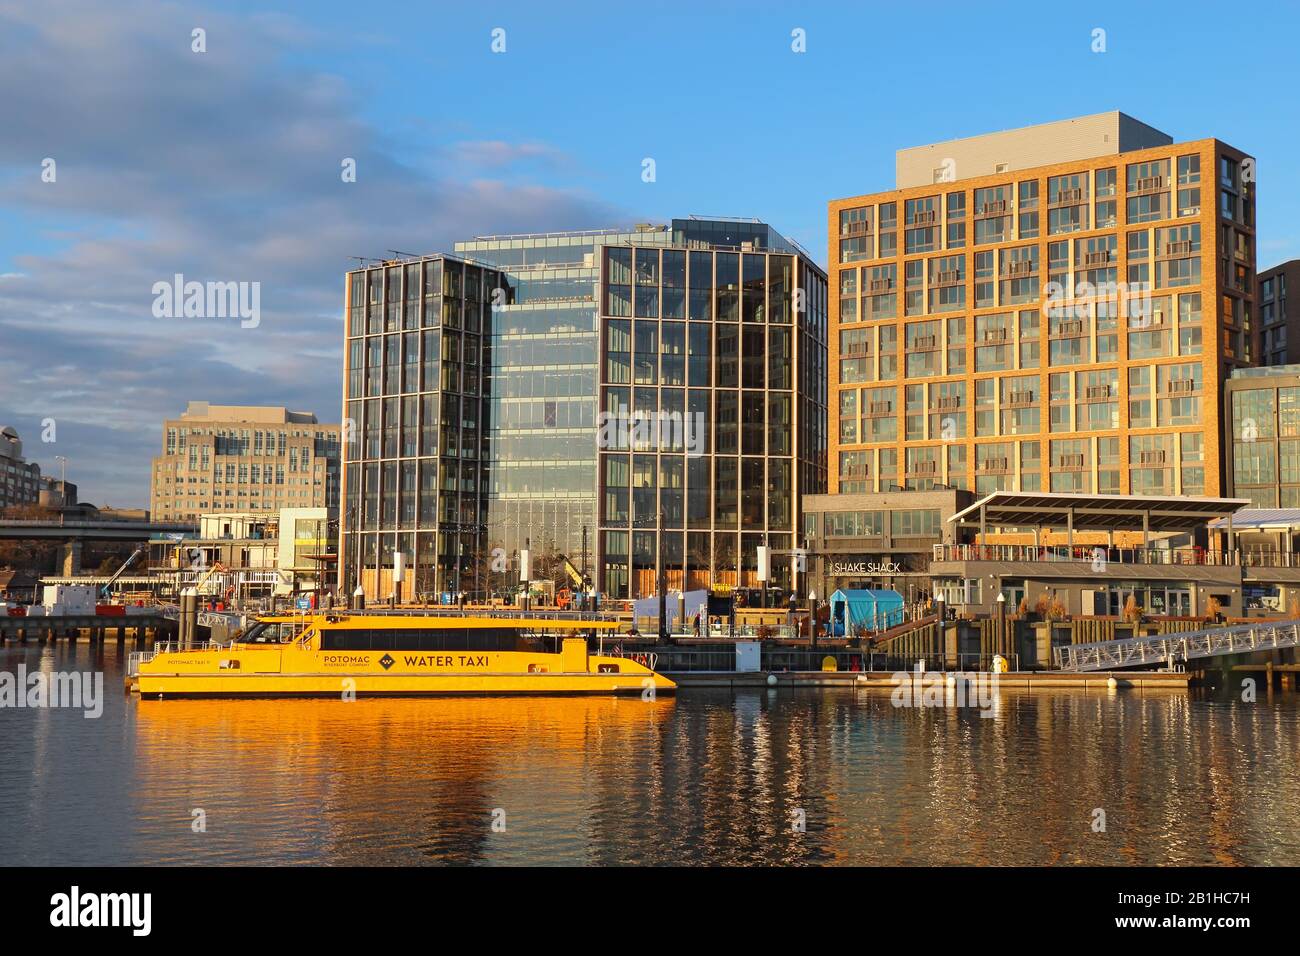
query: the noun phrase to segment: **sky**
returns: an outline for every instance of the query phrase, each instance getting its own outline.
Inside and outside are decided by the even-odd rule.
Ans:
[[[1300,256],[1300,189],[1296,189],[1300,64],[1293,47],[1300,5],[1180,3],[1179,10],[1144,4],[780,2],[496,3],[293,3],[0,0],[0,404],[0,424],[18,428],[28,457],[55,475],[62,455],[84,501],[119,507],[147,506],[150,459],[160,452],[162,422],[193,401],[287,406],[340,420],[343,274],[361,256],[442,251],[473,235],[605,227],[693,214],[758,217],[800,242],[826,264],[826,202],[892,187],[896,149],[1118,108],[1182,141],[1214,136],[1257,157],[1260,268]],[[155,283],[186,281],[259,283],[258,321],[157,315]]]

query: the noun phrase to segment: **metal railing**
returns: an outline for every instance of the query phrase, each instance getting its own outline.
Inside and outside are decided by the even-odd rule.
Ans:
[[[749,624],[737,625],[734,630],[725,624],[703,626],[698,634],[692,629],[674,628],[670,634],[670,639],[688,642],[708,641],[757,640],[791,640],[800,637],[798,627],[782,624]],[[653,617],[647,627],[643,629],[638,626],[639,636],[652,638],[658,635]]]
[[[1295,556],[1278,552],[1250,552],[1213,550],[1199,547],[1163,549],[1157,548],[1122,548],[1100,545],[1050,546],[987,544],[935,544],[933,548],[932,561],[974,562],[979,561],[1004,562],[1041,562],[1133,565],[1244,566],[1293,567],[1300,565]],[[1291,563],[1281,563],[1281,559],[1288,559]],[[1270,563],[1269,556],[1278,559]]]
[[[277,613],[283,617],[297,614],[314,615],[327,615],[340,618],[359,616],[442,617],[483,617],[507,620],[554,620],[571,621],[577,624],[589,622],[605,622],[617,619],[613,616],[598,612],[543,609],[539,610],[510,607],[480,607],[435,606],[398,608],[378,607],[359,609],[336,609],[329,610],[318,608],[314,611],[298,612],[290,608]]]
[[[619,646],[604,652],[604,656],[626,659],[639,663],[653,671],[657,669],[658,653],[653,652],[630,650],[626,651]]]
[[[106,518],[94,520],[82,519],[67,519],[62,515],[45,519],[20,519],[0,517],[0,526],[54,526],[70,528],[121,528],[138,529],[142,531],[155,531],[167,529],[177,530],[198,531],[198,526],[180,522],[153,521],[129,518]]]
[[[127,676],[133,677],[138,675],[140,664],[152,661],[158,654],[178,652],[186,649],[179,642],[168,641],[156,643],[151,649],[133,651],[128,654],[127,661]],[[205,642],[195,642],[190,645],[189,650],[194,651],[201,651],[225,649],[230,645],[224,645],[217,642],[209,641]]]
[[[1179,664],[1191,660],[1224,655],[1265,651],[1300,646],[1300,621],[1283,622],[1232,626],[1160,636],[1144,637],[1086,644],[1069,645],[1053,648],[1054,661],[1059,669],[1070,671],[1095,671],[1158,664]]]

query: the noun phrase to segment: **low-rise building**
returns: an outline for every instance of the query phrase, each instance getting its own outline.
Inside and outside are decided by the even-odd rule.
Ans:
[[[285,508],[275,513],[253,512],[202,515],[198,536],[190,538],[160,538],[150,542],[149,564],[154,573],[170,579],[176,592],[186,587],[198,587],[202,596],[219,600],[262,599],[329,588],[335,560],[331,544],[335,533],[326,508]]]
[[[974,500],[972,492],[956,489],[939,489],[922,491],[869,492],[807,496],[804,506],[804,542],[810,554],[810,587],[825,598],[837,590],[886,588],[896,590],[912,604],[931,595],[930,565],[935,545],[956,543],[956,529],[950,519]]]
[[[1241,499],[1007,492],[998,492],[980,499],[948,519],[956,541],[935,545],[929,569],[935,595],[947,606],[970,617],[999,614],[999,595],[1004,612],[1033,611],[1046,605],[1072,616],[1121,616],[1132,601],[1149,616],[1242,615],[1243,567],[1231,530],[1232,515],[1250,503]],[[1223,520],[1223,542],[1211,542],[1208,524]]]
[[[1147,618],[1263,617],[1284,614],[1300,617],[1300,509],[1254,509],[1245,497],[1230,498],[1091,495],[1040,492],[997,492],[978,498],[963,489],[810,496],[805,506],[804,543],[810,553],[808,587],[824,600],[838,590],[890,588],[904,597],[910,616],[946,608],[950,614],[977,619],[1005,615],[1120,619],[1139,610]]]

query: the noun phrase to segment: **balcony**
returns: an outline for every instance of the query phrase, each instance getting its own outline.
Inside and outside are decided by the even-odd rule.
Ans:
[[[933,546],[932,562],[1027,562],[1039,564],[1081,564],[1092,570],[1102,561],[1107,565],[1129,566],[1300,567],[1300,555],[1280,552],[1249,552],[1213,550],[1199,547],[1171,549],[1139,548],[1109,548],[1103,545],[1049,546],[974,544],[938,544]]]

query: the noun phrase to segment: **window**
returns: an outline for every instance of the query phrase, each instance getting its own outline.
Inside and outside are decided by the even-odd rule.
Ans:
[[[1018,238],[1025,239],[1037,237],[1039,232],[1038,223],[1038,190],[1039,184],[1037,180],[1018,183],[1019,202]]]
[[[956,255],[929,260],[929,311],[933,313],[961,310],[965,308],[965,280],[964,255]]]
[[[1149,288],[1150,280],[1150,232],[1144,231],[1127,233],[1127,258],[1128,262],[1127,281],[1130,287],[1140,286]]]
[[[845,322],[852,322],[858,319],[858,270],[854,268],[840,270],[840,321]]]
[[[1089,229],[1089,176],[1085,173],[1079,173],[1048,178],[1049,226],[1049,236]]]
[[[891,264],[864,269],[864,320],[892,319],[897,317],[896,274],[896,264]]]
[[[1038,246],[1026,246],[1002,250],[1001,254],[1000,304],[1004,306],[1030,303],[1039,297],[1038,259]]]
[[[1117,223],[1116,200],[1116,170],[1112,168],[1097,170],[1095,174],[1095,190],[1096,202],[1094,220],[1095,228],[1113,228]]]
[[[861,235],[871,232],[872,206],[841,210],[839,216],[840,232],[841,236]]]
[[[952,249],[965,247],[966,228],[965,223],[966,207],[965,194],[961,192],[955,192],[947,194],[947,234],[945,248]]]
[[[975,285],[975,308],[992,307],[995,303],[995,285],[994,281],[995,269],[994,263],[995,254],[992,250],[974,253]]]
[[[936,205],[938,197],[932,196],[905,201],[905,252],[909,254],[934,251],[936,247],[937,221]]]
[[[1011,238],[1010,234],[1012,217],[1012,187],[1008,185],[975,189],[973,195],[974,217],[975,217],[974,240],[975,246],[1002,242]]]
[[[1012,330],[1013,313],[1001,313],[975,317],[975,372],[1003,371],[1012,368],[1011,359],[1014,342],[1014,336]]]

